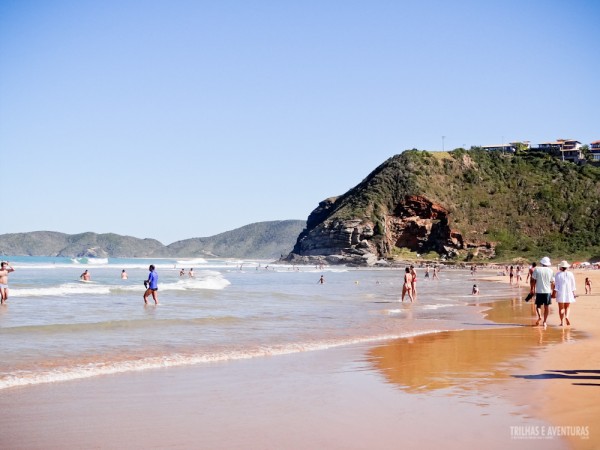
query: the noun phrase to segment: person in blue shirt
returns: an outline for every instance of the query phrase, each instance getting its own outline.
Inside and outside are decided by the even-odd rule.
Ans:
[[[150,264],[149,268],[150,273],[149,273],[148,278],[144,283],[146,290],[143,297],[144,299],[144,303],[147,304],[147,299],[150,294],[154,300],[156,305],[159,305],[158,298],[158,275],[155,270],[155,266]]]

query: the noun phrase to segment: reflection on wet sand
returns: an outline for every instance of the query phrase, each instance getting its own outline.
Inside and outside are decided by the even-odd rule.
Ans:
[[[551,326],[546,329],[530,326],[530,305],[519,302],[503,301],[490,304],[491,308],[487,313],[487,318],[497,323],[489,325],[489,329],[481,329],[443,332],[397,340],[373,349],[367,355],[368,362],[383,374],[388,381],[407,391],[417,392],[449,388],[466,389],[473,389],[492,380],[508,379],[515,370],[520,368],[519,359],[533,356],[536,348],[581,338],[582,334],[568,328]]]

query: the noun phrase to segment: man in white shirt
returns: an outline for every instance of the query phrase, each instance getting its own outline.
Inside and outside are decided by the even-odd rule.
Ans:
[[[551,302],[551,296],[554,286],[554,273],[551,267],[551,262],[549,257],[543,257],[540,262],[542,267],[536,267],[531,276],[533,280],[532,290],[535,292],[535,302],[538,319],[535,325],[539,325],[540,321],[542,321],[541,308],[544,307],[543,326],[547,327],[547,319]]]

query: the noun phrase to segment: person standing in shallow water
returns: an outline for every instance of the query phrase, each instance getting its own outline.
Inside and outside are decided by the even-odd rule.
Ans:
[[[416,284],[417,282],[417,274],[413,264],[410,267],[410,272],[412,276],[412,298],[416,300],[417,294]]]
[[[413,275],[412,277],[411,271],[409,267],[406,267],[404,277],[403,284],[401,301],[403,302],[406,294],[408,294],[410,301],[413,302],[412,287]]]
[[[8,285],[8,274],[15,271],[7,262],[2,261],[0,267],[0,304],[4,305],[8,298],[8,292],[9,294]]]
[[[158,299],[158,275],[155,270],[155,266],[150,264],[149,268],[149,272],[148,279],[144,283],[146,290],[143,297],[144,299],[144,303],[146,304],[148,303],[147,299],[151,294],[157,306],[159,304]]]

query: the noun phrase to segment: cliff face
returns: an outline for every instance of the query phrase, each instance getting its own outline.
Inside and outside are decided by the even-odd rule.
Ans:
[[[377,225],[371,220],[352,219],[342,220],[338,219],[328,220],[318,223],[314,222],[315,217],[322,216],[327,207],[331,208],[331,204],[325,205],[321,204],[309,217],[307,223],[316,223],[312,229],[304,231],[300,236],[292,252],[287,259],[293,262],[313,262],[323,256],[329,263],[343,263],[353,265],[374,265],[381,258],[392,253],[395,248],[404,248],[420,254],[431,252],[451,256],[456,255],[458,250],[468,249],[475,253],[490,258],[494,256],[494,243],[473,241],[465,244],[462,234],[450,227],[448,210],[442,206],[429,200],[423,196],[407,195],[396,206],[391,214],[387,214],[382,218],[383,228],[377,236],[375,232]]]
[[[312,263],[324,258],[327,262],[363,265],[371,265],[407,250],[421,255],[433,252],[444,258],[475,259],[494,259],[499,249],[504,256],[525,255],[537,252],[548,254],[561,245],[572,254],[585,248],[593,253],[600,250],[600,170],[592,167],[579,167],[538,157],[517,159],[476,150],[469,152],[462,150],[448,153],[409,151],[389,159],[358,185],[342,196],[330,198],[320,203],[307,219],[307,227],[300,235],[286,261]],[[562,180],[568,180],[569,190],[560,187]],[[552,200],[541,204],[542,199]]]

